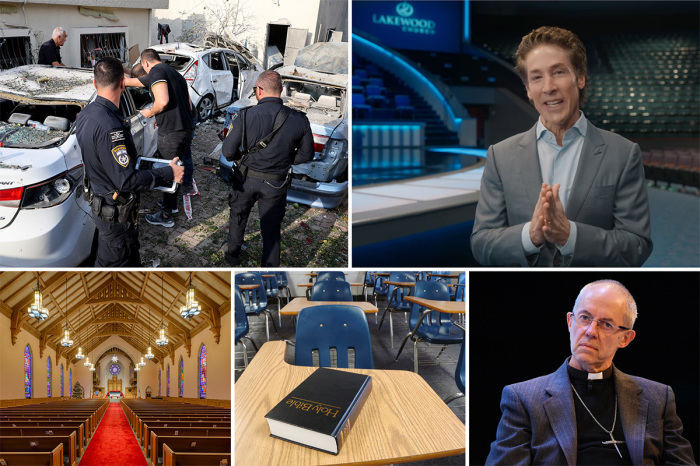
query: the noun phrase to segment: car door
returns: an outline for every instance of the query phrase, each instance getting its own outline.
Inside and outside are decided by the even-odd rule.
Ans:
[[[148,118],[144,117],[136,108],[132,94],[140,92],[143,88],[128,88],[122,96],[120,108],[125,117],[131,126],[131,132],[138,156],[153,157],[157,147],[157,129],[154,117]],[[143,109],[152,107],[152,102],[142,106]]]
[[[233,87],[234,91],[233,102],[245,96],[243,94],[243,90],[246,83],[249,79],[255,81],[260,73],[257,69],[255,65],[251,63],[239,53],[231,51],[227,51],[225,54],[228,66],[234,80]]]
[[[210,79],[215,93],[217,105],[219,107],[229,104],[232,100],[234,88],[234,80],[233,75],[229,69],[225,55],[220,50],[209,54],[208,64],[210,69]]]

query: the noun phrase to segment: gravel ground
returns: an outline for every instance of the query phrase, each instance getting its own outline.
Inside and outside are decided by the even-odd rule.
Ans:
[[[175,214],[175,227],[169,228],[147,224],[144,217],[146,213],[154,213],[157,208],[156,201],[160,197],[155,190],[141,194],[140,230],[141,258],[145,267],[228,267],[225,257],[229,215],[228,199],[229,185],[219,176],[204,169],[203,158],[209,156],[219,142],[216,133],[221,124],[213,120],[197,125],[192,146],[194,166],[194,179],[200,194],[192,197],[192,219],[188,220],[183,209],[182,197],[178,201],[179,214]],[[348,267],[348,213],[346,200],[337,209],[324,210],[296,204],[287,204],[286,214],[283,225],[281,262],[283,267]],[[256,204],[251,213],[246,231],[241,267],[259,267],[262,250],[262,240],[259,228],[259,218]]]

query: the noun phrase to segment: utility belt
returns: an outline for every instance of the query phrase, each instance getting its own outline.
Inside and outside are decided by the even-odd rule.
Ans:
[[[122,223],[137,223],[138,219],[139,199],[137,195],[133,193],[119,193],[116,199],[116,204],[108,204],[104,195],[98,195],[94,193],[89,183],[86,183],[87,199],[91,207],[92,213],[95,216],[106,222],[111,223],[117,222]]]
[[[248,177],[262,180],[267,181],[282,181],[287,179],[289,173],[279,174],[273,174],[255,171],[255,170],[248,168],[247,171],[247,175]]]

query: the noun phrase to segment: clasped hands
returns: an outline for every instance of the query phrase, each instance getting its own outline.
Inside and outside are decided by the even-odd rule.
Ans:
[[[543,183],[538,200],[534,210],[529,230],[530,238],[533,244],[538,247],[542,246],[546,241],[554,244],[560,247],[564,246],[568,240],[570,232],[570,224],[564,211],[564,208],[559,197],[560,183],[550,187],[547,183]]]

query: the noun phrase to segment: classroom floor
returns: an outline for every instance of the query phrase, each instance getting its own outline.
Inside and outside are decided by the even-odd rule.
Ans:
[[[368,321],[375,369],[413,371],[413,344],[409,340],[397,361],[394,360],[402,340],[409,330],[402,314],[394,313],[394,348],[391,347],[388,313],[380,331],[373,315],[368,315]],[[459,351],[459,345],[448,345],[441,355],[436,359],[441,347],[419,342],[419,373],[437,394],[443,400],[459,392],[455,380],[455,373]],[[291,317],[283,316],[281,330],[279,326],[279,316],[277,312],[277,305],[274,301],[269,305],[278,328],[277,335],[270,324],[270,340],[295,340],[295,331]],[[265,319],[263,315],[249,317],[250,331],[249,335],[259,347],[266,341]],[[447,457],[403,464],[418,466],[449,465],[465,465],[465,455]],[[448,405],[461,421],[465,422],[465,397],[459,397]],[[242,374],[244,364],[241,344],[235,346],[235,381]],[[387,303],[380,298],[378,305],[378,321],[380,321]],[[294,350],[291,345],[287,345],[286,361],[293,364]],[[254,357],[254,349],[247,341],[249,361]],[[356,300],[365,300],[363,297],[354,296]],[[286,302],[283,297],[282,306]]]

